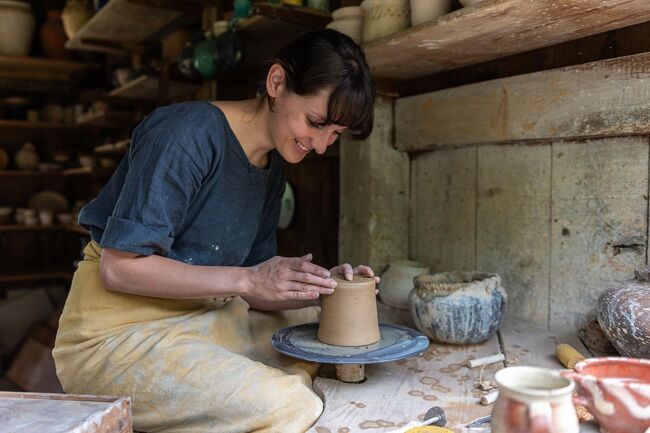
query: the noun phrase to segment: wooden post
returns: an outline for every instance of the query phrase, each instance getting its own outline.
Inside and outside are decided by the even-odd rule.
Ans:
[[[337,377],[340,381],[351,383],[357,383],[363,381],[365,378],[365,366],[362,364],[336,364],[335,366]]]

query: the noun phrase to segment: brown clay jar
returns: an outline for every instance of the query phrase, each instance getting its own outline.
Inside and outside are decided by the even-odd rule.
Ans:
[[[72,52],[63,47],[68,39],[64,30],[60,10],[50,10],[47,15],[47,19],[41,28],[41,41],[42,47],[47,57],[57,59],[72,59]]]
[[[354,275],[352,282],[336,277],[337,285],[333,294],[323,296],[319,328],[317,336],[320,341],[327,344],[341,346],[362,346],[376,343],[380,338],[375,290],[376,283],[373,278]]]

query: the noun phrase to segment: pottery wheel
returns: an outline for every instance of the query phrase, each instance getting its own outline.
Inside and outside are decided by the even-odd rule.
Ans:
[[[317,337],[319,323],[309,323],[282,329],[272,336],[272,345],[277,351],[291,357],[314,362],[334,364],[341,380],[354,382],[364,380],[363,365],[368,364],[394,361],[410,357],[422,353],[429,345],[429,340],[424,334],[409,328],[392,324],[379,324],[380,340],[370,345],[350,347],[330,345],[319,341]],[[341,376],[341,372],[346,370],[350,373],[350,368],[357,371],[352,374],[354,380],[347,380]]]

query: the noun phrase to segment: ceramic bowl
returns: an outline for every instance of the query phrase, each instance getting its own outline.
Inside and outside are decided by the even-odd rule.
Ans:
[[[575,380],[577,393],[577,397],[575,403],[586,407],[594,416],[600,425],[601,431],[609,433],[646,433],[650,428],[650,360],[620,357],[602,357],[600,358],[591,358],[576,364],[573,372],[569,371],[562,374]]]
[[[410,0],[411,18],[411,25],[414,26],[430,21],[448,13],[451,8],[451,0]]]
[[[434,341],[452,344],[476,344],[487,340],[495,334],[505,311],[507,295],[501,284],[501,278],[496,274],[489,274],[477,272],[441,272],[416,276],[413,280],[414,287],[409,296],[411,315],[417,328]]]
[[[362,43],[363,24],[363,20],[361,18],[352,17],[348,18],[345,18],[333,21],[327,24],[326,28],[335,30],[346,35],[352,39],[355,43],[360,44]]]
[[[333,20],[338,20],[346,18],[352,18],[363,19],[363,12],[360,6],[349,6],[347,7],[343,7],[335,10],[331,12]]]
[[[410,11],[409,0],[365,0],[360,4],[364,14],[363,35],[363,41],[365,44],[403,30],[410,26]]]

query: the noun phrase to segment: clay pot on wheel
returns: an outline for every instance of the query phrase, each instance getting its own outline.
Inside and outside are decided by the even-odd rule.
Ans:
[[[619,353],[625,356],[639,358],[650,358],[650,308],[650,266],[635,270],[635,279],[626,282],[620,283],[614,287],[608,289],[598,298],[597,311],[598,320],[606,336]]]
[[[376,300],[374,278],[364,277],[355,275],[352,282],[341,278],[335,278],[337,285],[333,294],[323,295],[319,328],[317,338],[323,343],[340,346],[363,346],[376,343],[380,338]]]
[[[414,278],[414,287],[409,296],[411,315],[418,329],[434,341],[455,344],[473,344],[483,342],[495,334],[504,313],[507,296],[498,275],[475,272],[443,272],[421,275]]]

